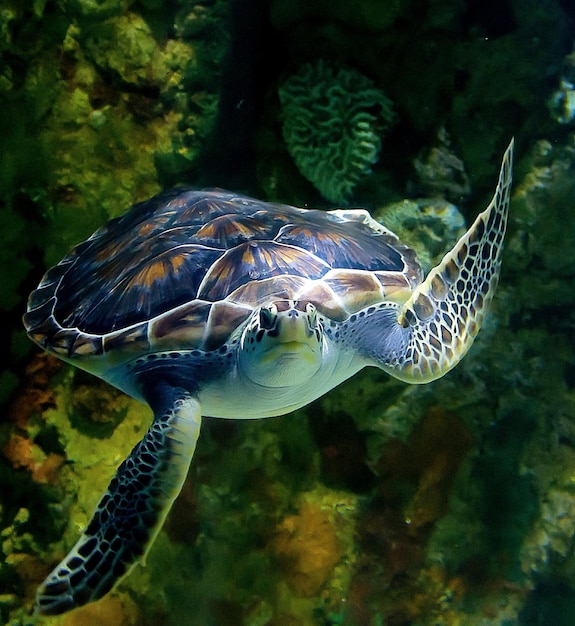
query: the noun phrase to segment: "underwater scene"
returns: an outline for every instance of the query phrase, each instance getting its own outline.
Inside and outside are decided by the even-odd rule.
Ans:
[[[4,328],[0,371],[0,624],[10,626],[575,626],[575,2],[573,0],[0,0],[0,312]],[[230,357],[248,332],[272,338],[284,311],[269,306],[262,314],[255,294],[262,274],[248,269],[247,257],[203,257],[189,272],[209,297],[198,306],[153,301],[153,287],[170,275],[174,292],[183,290],[177,255],[159,269],[151,263],[133,293],[134,318],[114,289],[132,251],[143,259],[152,227],[165,218],[139,223],[137,232],[117,221],[115,240],[95,254],[92,266],[81,255],[90,244],[78,248],[81,276],[60,289],[67,264],[50,273],[30,301],[30,333],[40,344],[66,313],[50,354],[31,342],[22,323],[29,296],[49,269],[109,220],[168,188],[215,189],[279,204],[276,216],[232,218],[225,228],[226,241],[278,225],[286,264],[302,284],[313,277],[315,305],[293,312],[308,323],[306,341],[316,336],[351,357],[378,353],[378,337],[417,335],[433,313],[432,296],[443,297],[450,272],[459,262],[467,282],[451,290],[479,292],[471,311],[455,303],[450,325],[433,336],[422,332],[416,346],[388,356],[413,366],[435,352],[449,355],[432,377],[368,367],[319,386],[315,374],[294,373],[300,379],[294,411],[267,419],[204,418],[195,451],[197,393],[179,395],[154,380],[153,341],[175,352],[182,340],[195,360],[178,377],[193,373],[229,412],[261,418],[244,373],[225,386],[214,383],[219,355]],[[126,566],[110,521],[131,525],[104,499],[97,522],[106,531],[108,561],[95,558],[103,548],[90,539],[44,584],[86,530],[117,469],[144,436],[152,437],[114,484],[116,503],[127,493],[139,499],[139,519],[151,520]],[[315,215],[288,235],[289,206],[324,210],[366,208],[382,227],[347,211]],[[499,243],[505,224],[487,218],[473,222],[489,206],[504,210],[512,168],[503,154],[514,139],[509,216],[501,260]],[[80,590],[62,610],[35,610],[37,590],[66,596],[69,584]],[[84,368],[104,375],[119,370],[135,398],[57,356],[99,364]],[[389,256],[384,273],[377,274],[370,245],[386,237]],[[93,327],[99,332],[78,331],[85,305],[101,299]],[[232,280],[245,289],[238,302],[213,305]],[[181,433],[181,442],[145,434],[155,416],[157,426]],[[489,254],[476,251],[482,231],[499,228]],[[398,323],[370,324],[377,312],[401,311]],[[286,280],[271,272],[268,293],[288,293]],[[271,406],[278,399],[265,367],[261,376]],[[208,207],[241,204],[213,191]],[[260,270],[278,252],[261,244]],[[169,241],[169,252],[186,242],[183,228]],[[361,265],[328,263],[318,258],[361,259]],[[468,346],[459,335],[480,331],[461,363]],[[151,466],[163,481],[149,486]],[[167,314],[148,326],[159,305]]]

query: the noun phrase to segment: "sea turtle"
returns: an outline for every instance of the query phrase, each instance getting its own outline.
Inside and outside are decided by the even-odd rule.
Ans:
[[[202,415],[229,418],[260,418],[288,413],[313,401],[364,367],[373,365],[404,381],[421,384],[440,377],[456,365],[469,348],[480,327],[498,280],[511,185],[512,143],[505,153],[493,201],[424,280],[416,254],[363,210],[309,210],[264,202],[219,190],[171,189],[135,206],[122,217],[108,222],[48,272],[30,296],[24,322],[29,336],[44,349],[149,404],[155,415],[149,430],[118,469],[78,542],[38,589],[37,608],[43,614],[59,614],[99,598],[109,591],[149,549],[186,477],[199,434]]]

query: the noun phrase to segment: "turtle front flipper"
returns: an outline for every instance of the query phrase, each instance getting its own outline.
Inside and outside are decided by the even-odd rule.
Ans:
[[[201,419],[200,406],[197,400],[183,389],[177,389],[164,385],[157,385],[153,392],[154,421],[142,440],[136,445],[127,459],[122,463],[96,508],[94,515],[84,533],[70,552],[45,580],[37,591],[36,606],[39,613],[47,615],[60,614],[102,597],[126,574],[135,563],[141,561],[158,533],[186,477],[200,431]]]
[[[495,194],[490,204],[477,218],[469,229],[415,290],[403,306],[393,302],[383,302],[351,316],[338,331],[343,343],[347,343],[370,364],[376,365],[398,379],[411,383],[425,383],[441,377],[456,365],[469,349],[482,323],[488,306],[494,294],[499,277],[503,244],[506,227],[512,175],[513,141],[505,152]]]
[[[439,378],[455,366],[467,352],[481,326],[489,304],[493,297],[499,278],[504,237],[506,228],[512,176],[513,140],[503,156],[497,188],[490,204],[476,219],[470,228],[460,239],[451,251],[446,254],[438,266],[432,269],[422,284],[417,287],[401,309],[398,322],[407,333],[408,340],[403,354],[387,370],[396,377],[411,383],[423,383]]]

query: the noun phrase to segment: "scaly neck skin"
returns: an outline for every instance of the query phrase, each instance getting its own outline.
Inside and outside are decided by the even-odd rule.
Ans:
[[[238,418],[256,418],[271,417],[286,414],[305,406],[327,393],[334,387],[352,376],[366,365],[365,361],[357,358],[357,354],[352,350],[342,349],[324,337],[322,341],[321,361],[320,366],[313,373],[302,367],[299,373],[294,374],[292,368],[285,368],[286,376],[277,375],[274,380],[267,371],[267,383],[261,384],[249,377],[242,363],[242,353],[238,354],[238,367],[235,374],[230,380],[230,387],[222,395],[222,390],[226,388],[226,382],[220,383],[216,389],[206,389],[202,399],[206,406],[206,415],[212,416]],[[269,381],[284,384],[272,385]],[[305,376],[300,374],[304,370]]]

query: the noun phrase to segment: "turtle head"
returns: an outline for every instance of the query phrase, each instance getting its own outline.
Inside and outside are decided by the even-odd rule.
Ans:
[[[286,387],[301,385],[317,372],[321,364],[323,351],[323,328],[316,308],[310,301],[280,300],[262,306],[254,311],[243,332],[240,344],[240,366],[247,377],[258,384],[269,387]]]

